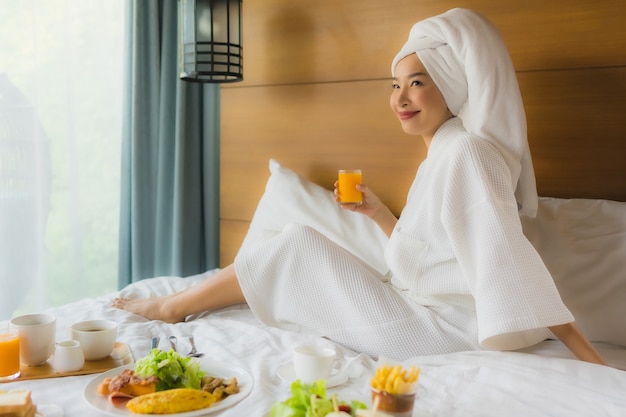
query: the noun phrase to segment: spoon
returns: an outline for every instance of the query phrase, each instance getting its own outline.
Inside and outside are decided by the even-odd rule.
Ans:
[[[189,337],[189,342],[191,346],[191,351],[186,356],[199,358],[204,356],[204,353],[199,353],[196,348],[193,337]]]

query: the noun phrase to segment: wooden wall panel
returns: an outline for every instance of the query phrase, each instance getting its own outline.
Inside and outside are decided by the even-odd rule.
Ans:
[[[336,170],[342,167],[358,167],[363,169],[366,182],[398,213],[404,203],[404,196],[417,166],[424,156],[425,150],[420,138],[404,135],[387,104],[389,90],[387,81],[370,81],[322,84],[263,87],[229,90],[223,93],[223,118],[235,119],[237,114],[246,114],[245,123],[231,123],[222,126],[222,136],[230,139],[222,143],[222,175],[225,185],[222,192],[222,217],[235,220],[250,219],[268,175],[268,160],[273,157],[302,175],[331,190]],[[626,200],[626,116],[626,68],[521,73],[519,78],[528,118],[530,144],[541,194],[557,197],[604,198]]]
[[[223,267],[232,263],[236,255],[238,250],[242,243],[249,226],[249,222],[241,221],[223,220],[220,221],[220,266]]]
[[[426,151],[420,138],[405,136],[388,107],[390,61],[415,21],[444,11],[452,7],[468,7],[485,14],[499,27],[508,46],[518,75],[528,117],[529,139],[537,176],[540,195],[568,198],[603,198],[626,201],[626,58],[626,8],[621,0],[527,0],[522,3],[493,0],[452,1],[448,0],[318,0],[312,3],[289,0],[244,0],[244,82],[223,86],[221,97],[221,266],[231,262],[243,238],[269,175],[268,160],[273,158],[315,182],[331,190],[337,168],[363,168],[365,181],[399,214],[410,182]]]
[[[523,73],[518,76],[527,114],[529,141],[540,195],[564,198],[596,198],[626,201],[626,67],[610,68],[584,69]]]
[[[227,88],[237,88],[241,86],[381,78],[389,76],[391,60],[406,38],[411,27],[418,20],[444,12],[452,7],[466,7],[483,13],[499,27],[508,46],[517,71],[626,65],[626,38],[623,34],[626,11],[623,0],[527,0],[520,2],[493,0],[340,0],[317,0],[313,2],[286,0],[244,0],[244,82]]]
[[[235,119],[237,114],[245,115],[245,123],[222,124],[222,145],[221,172],[223,183],[229,185],[222,190],[221,207],[222,217],[229,219],[250,219],[269,173],[268,160],[272,158],[326,188],[332,189],[338,168],[361,168],[364,173],[364,179],[398,215],[404,204],[404,197],[419,163],[426,153],[421,137],[410,137],[403,133],[388,105],[390,84],[387,80],[337,83],[260,87],[245,89],[230,89],[222,94],[222,120]]]

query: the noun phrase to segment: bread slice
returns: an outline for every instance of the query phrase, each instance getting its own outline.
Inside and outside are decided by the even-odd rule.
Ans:
[[[33,405],[31,397],[31,390],[10,390],[8,391],[0,391],[0,416],[5,417],[29,417],[35,414],[36,409]]]
[[[35,417],[37,414],[37,407],[33,404],[31,404],[29,408],[24,411],[6,413],[0,412],[0,417]]]

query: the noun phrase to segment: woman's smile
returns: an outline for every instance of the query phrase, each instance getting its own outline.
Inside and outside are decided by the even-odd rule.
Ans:
[[[418,110],[416,111],[402,111],[398,112],[398,116],[401,121],[406,120],[408,120],[417,115],[420,111]]]

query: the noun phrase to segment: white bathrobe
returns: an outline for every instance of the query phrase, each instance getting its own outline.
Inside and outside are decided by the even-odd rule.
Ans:
[[[258,244],[235,259],[235,269],[248,304],[261,321],[273,326],[326,336],[355,350],[375,356],[381,355],[400,360],[415,356],[484,348],[505,350],[529,346],[551,336],[545,327],[574,321],[573,316],[563,304],[552,279],[536,251],[523,235],[507,164],[494,146],[484,140],[466,133],[459,119],[453,118],[439,128],[412,185],[407,203],[384,251],[391,275],[382,276],[363,262],[310,227],[292,224],[277,236]]]

